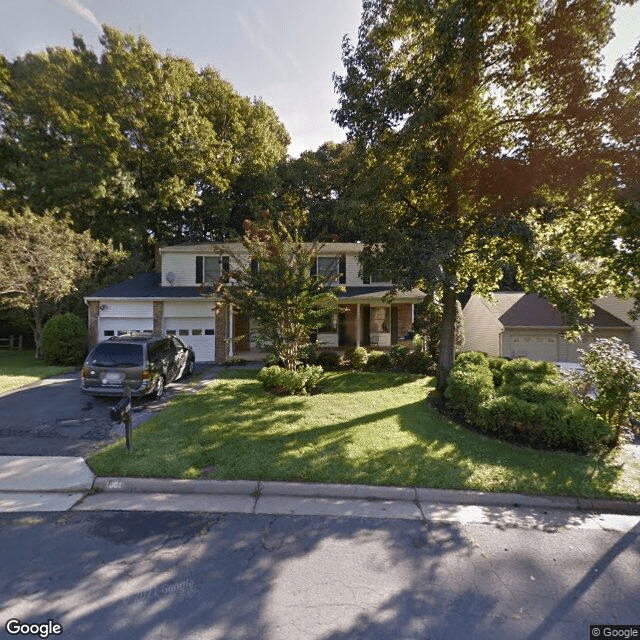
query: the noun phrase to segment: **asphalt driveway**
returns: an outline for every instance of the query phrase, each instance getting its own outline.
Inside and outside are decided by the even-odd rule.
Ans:
[[[102,398],[83,395],[80,391],[80,372],[73,372],[56,376],[43,380],[35,386],[12,391],[0,396],[0,455],[87,456],[107,444],[124,435],[124,426],[112,423],[109,418],[109,411],[119,398]],[[173,396],[192,384],[193,380],[186,378],[168,385],[162,398],[156,401],[137,399],[133,400],[132,424],[134,428],[162,409]],[[196,375],[202,373],[206,377],[215,377],[216,366],[196,365]]]

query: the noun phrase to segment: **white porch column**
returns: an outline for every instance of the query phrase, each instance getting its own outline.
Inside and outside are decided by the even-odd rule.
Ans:
[[[233,305],[229,303],[229,321],[228,326],[229,328],[228,357],[234,357],[234,343],[233,339],[234,333],[234,312]]]
[[[360,303],[356,303],[356,346],[360,348],[361,338],[361,318],[360,307],[361,307]]]

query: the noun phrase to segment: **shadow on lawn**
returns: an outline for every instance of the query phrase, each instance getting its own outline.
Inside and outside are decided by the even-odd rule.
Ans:
[[[590,496],[603,495],[609,492],[621,473],[621,468],[609,460],[557,452],[538,451],[498,441],[466,429],[441,416],[424,400],[380,410],[372,410],[356,418],[323,424],[305,424],[307,401],[304,397],[273,398],[260,392],[253,384],[239,388],[220,380],[215,392],[208,401],[217,417],[214,437],[203,445],[202,467],[216,460],[233,459],[235,472],[250,468],[252,478],[338,482],[458,488]],[[381,391],[412,379],[405,376],[353,376],[332,373],[327,392],[355,393],[364,389]],[[412,435],[410,444],[401,443],[392,432],[387,443],[375,431],[375,425],[390,420],[398,424],[401,431]],[[354,442],[355,432],[371,427],[378,441],[367,448],[361,441]],[[225,469],[223,464],[219,466],[221,477],[237,477],[232,469]],[[245,465],[238,459],[238,454],[248,458]],[[299,429],[278,428],[298,424]]]
[[[425,399],[415,401],[415,386],[402,405],[402,395],[394,407],[375,409],[374,403],[379,398],[383,404],[390,401],[382,395],[386,388],[394,394],[401,378],[392,374],[354,377],[342,373],[330,375],[326,393],[316,397],[273,397],[263,392],[252,371],[235,371],[219,379],[203,394],[178,397],[161,419],[161,425],[151,422],[148,429],[143,425],[135,434],[133,455],[119,454],[118,465],[123,473],[138,475],[150,459],[154,462],[149,474],[182,477],[197,477],[202,473],[208,478],[296,480],[473,489],[592,497],[609,493],[623,470],[610,459],[600,459],[565,453],[538,451],[498,441],[468,430],[438,414]],[[378,390],[381,396],[354,396],[354,402],[372,402],[370,409],[358,407],[358,417],[345,419],[340,403],[344,393],[361,391]],[[309,407],[315,403],[317,412],[327,411],[325,419],[310,416]],[[337,390],[340,394],[332,404],[330,397]],[[216,467],[215,475],[202,471]],[[173,456],[176,450],[182,450],[183,456]],[[401,377],[406,382],[414,378]]]

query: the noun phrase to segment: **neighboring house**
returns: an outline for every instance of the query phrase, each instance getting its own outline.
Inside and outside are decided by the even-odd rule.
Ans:
[[[495,301],[491,302],[473,294],[464,308],[465,351],[480,351],[493,356],[514,357],[523,356],[535,360],[545,360],[555,362],[578,362],[580,355],[577,350],[587,348],[590,342],[598,338],[618,337],[640,354],[640,324],[631,322],[628,313],[633,304],[613,297],[602,298],[593,302],[594,315],[584,321],[593,327],[592,332],[579,341],[572,342],[565,339],[564,333],[568,328],[560,312],[545,299],[535,294],[500,292],[493,294]]]
[[[254,328],[251,321],[226,304],[215,305],[218,299],[205,291],[212,289],[203,285],[217,281],[221,274],[233,268],[231,253],[242,258],[246,251],[241,243],[214,244],[202,243],[169,246],[158,249],[157,273],[145,273],[85,297],[89,310],[89,331],[92,345],[111,336],[133,331],[159,332],[177,335],[195,349],[196,360],[222,362],[235,355],[250,359],[262,356],[249,336]],[[316,335],[320,347],[333,348],[345,346],[390,346],[412,328],[414,306],[425,296],[418,290],[398,293],[390,305],[381,299],[393,286],[377,272],[364,279],[359,275],[360,267],[357,257],[362,248],[361,243],[328,243],[321,248],[315,267],[316,272],[339,276],[339,282],[347,290],[337,294],[345,313],[337,313]]]

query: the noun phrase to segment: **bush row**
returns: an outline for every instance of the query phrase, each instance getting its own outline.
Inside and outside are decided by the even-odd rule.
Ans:
[[[265,367],[258,373],[258,379],[266,390],[278,395],[284,395],[299,394],[304,395],[313,390],[317,387],[323,373],[322,367],[317,365],[302,365],[294,372],[276,365]]]
[[[342,355],[335,352],[324,351],[320,352],[308,362],[320,365],[326,370],[350,369],[362,371],[374,371],[378,372],[394,370],[420,374],[435,374],[436,364],[427,352],[417,351],[412,352],[404,345],[395,345],[388,352],[375,350],[369,352],[363,347],[351,347]]]
[[[586,453],[615,443],[615,432],[609,425],[578,402],[569,389],[562,382],[555,366],[548,362],[533,362],[524,358],[511,361],[499,358],[487,358],[484,354],[471,352],[459,355],[449,375],[445,396],[449,407],[483,432],[507,440],[529,446]]]

